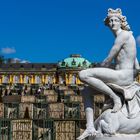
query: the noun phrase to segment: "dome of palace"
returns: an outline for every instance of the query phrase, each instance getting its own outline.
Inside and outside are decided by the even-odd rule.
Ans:
[[[82,55],[72,54],[74,55],[70,55],[70,57],[66,58],[58,63],[58,67],[61,68],[87,68],[91,66],[91,62],[90,62],[84,58],[82,57],[80,56]]]

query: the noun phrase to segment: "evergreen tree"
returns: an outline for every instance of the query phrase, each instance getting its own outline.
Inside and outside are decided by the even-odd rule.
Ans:
[[[5,60],[4,56],[0,55],[0,64],[2,64],[6,61]]]

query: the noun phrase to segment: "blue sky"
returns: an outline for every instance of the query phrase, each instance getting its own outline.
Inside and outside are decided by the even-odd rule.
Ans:
[[[7,58],[18,58],[22,60],[27,60],[31,62],[44,62],[48,63],[53,62],[57,62],[67,57],[71,54],[80,54],[84,57],[93,62],[101,62],[107,55],[113,44],[114,37],[111,31],[104,25],[103,20],[106,17],[108,8],[122,8],[123,15],[127,16],[128,22],[130,26],[137,41],[138,58],[140,61],[140,22],[139,9],[140,1],[136,0],[3,0],[5,1],[0,0],[0,53]]]

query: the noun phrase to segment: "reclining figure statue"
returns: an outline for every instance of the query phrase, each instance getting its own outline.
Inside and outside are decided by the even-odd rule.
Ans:
[[[121,9],[114,10],[110,8],[108,10],[108,14],[104,21],[105,25],[109,26],[113,33],[115,37],[114,44],[107,57],[101,64],[101,67],[95,68],[91,68],[83,70],[79,72],[79,77],[82,82],[86,85],[83,91],[82,90],[82,95],[84,100],[85,110],[87,123],[86,125],[86,129],[82,135],[77,138],[77,140],[82,140],[89,136],[95,136],[98,134],[104,134],[113,135],[117,133],[130,134],[134,134],[140,132],[140,123],[139,125],[140,119],[140,84],[135,81],[135,76],[137,72],[140,68],[136,55],[136,45],[135,40],[128,24],[125,16],[122,15]],[[101,114],[94,124],[93,109],[93,102],[91,96],[94,96],[95,90],[99,92],[109,96],[113,101],[113,108],[108,109]],[[113,60],[115,64],[115,69],[108,68]]]

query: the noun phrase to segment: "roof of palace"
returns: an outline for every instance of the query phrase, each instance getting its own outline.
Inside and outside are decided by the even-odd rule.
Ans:
[[[0,64],[0,70],[12,70],[10,69],[15,70],[37,70],[45,69],[49,70],[47,69],[52,69],[57,67],[57,63],[8,63],[6,64]]]
[[[91,62],[90,62],[86,59],[82,57],[80,56],[82,55],[72,54],[74,55],[70,55],[70,57],[66,58],[58,63],[58,67],[61,68],[87,68],[91,66]]]
[[[66,58],[63,60],[57,63],[4,63],[0,64],[0,71],[12,71],[10,70],[15,71],[34,71],[51,70],[55,70],[53,69],[57,70],[57,68],[62,69],[72,69],[70,68],[79,69],[83,69],[87,68],[92,67],[93,64],[86,59],[77,54],[74,54],[70,55],[70,57]]]

